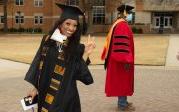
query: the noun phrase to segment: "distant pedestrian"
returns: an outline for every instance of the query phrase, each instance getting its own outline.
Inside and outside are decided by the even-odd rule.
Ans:
[[[126,111],[131,110],[135,110],[135,109],[131,102],[130,104],[127,100],[127,96],[132,96],[134,92],[134,51],[133,34],[127,22],[132,20],[132,16],[130,13],[131,11],[134,7],[127,5],[122,5],[117,8],[119,12],[119,18],[115,21],[110,30],[106,38],[106,41],[101,57],[102,60],[105,60],[105,69],[107,69],[106,81],[105,88],[105,92],[107,97],[118,97],[118,106],[119,110]]]

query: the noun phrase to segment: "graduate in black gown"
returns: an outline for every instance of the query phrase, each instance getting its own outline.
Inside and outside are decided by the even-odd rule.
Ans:
[[[81,112],[81,108],[78,90],[77,89],[77,85],[76,81],[78,80],[82,82],[87,85],[92,84],[93,80],[92,76],[88,68],[88,65],[90,62],[89,58],[86,60],[83,59],[83,55],[85,52],[88,56],[92,52],[95,47],[94,40],[88,40],[87,44],[80,44],[80,40],[81,34],[86,29],[84,24],[83,29],[82,29],[79,23],[79,15],[84,16],[84,13],[77,7],[73,6],[69,6],[61,4],[55,4],[62,9],[62,13],[59,19],[54,26],[49,32],[49,34],[44,36],[41,42],[41,44],[37,52],[27,73],[24,79],[34,86],[27,95],[32,96],[32,100],[38,94],[38,112]]]

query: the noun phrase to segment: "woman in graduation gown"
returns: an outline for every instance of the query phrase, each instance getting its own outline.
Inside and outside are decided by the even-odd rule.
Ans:
[[[134,110],[134,108],[131,102],[130,104],[127,100],[127,96],[132,96],[134,91],[134,49],[133,34],[127,22],[131,16],[130,17],[129,13],[134,7],[127,5],[122,5],[118,7],[119,14],[119,18],[115,21],[110,30],[107,36],[106,41],[101,57],[102,60],[105,60],[105,69],[107,69],[107,71],[105,89],[106,96],[111,97],[118,97],[118,106],[120,110]]]
[[[29,92],[29,96],[32,96],[32,100],[38,94],[38,112],[81,112],[80,100],[77,88],[76,80],[79,80],[85,84],[88,85],[93,83],[93,79],[89,70],[87,66],[90,62],[89,57],[86,61],[82,58],[85,51],[89,55],[95,47],[95,43],[89,40],[87,45],[80,44],[80,40],[81,32],[85,30],[85,29],[82,30],[79,23],[79,15],[84,16],[83,12],[77,7],[73,6],[69,6],[61,4],[55,4],[63,10],[60,18],[54,26],[54,27],[49,33],[49,34],[44,36],[41,43],[40,47],[36,54],[28,71],[25,77],[25,80],[31,83],[35,87]],[[82,23],[85,24],[85,21]]]

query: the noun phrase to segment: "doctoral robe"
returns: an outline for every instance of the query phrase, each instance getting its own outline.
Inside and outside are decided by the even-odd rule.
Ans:
[[[114,27],[110,44],[110,46],[106,61],[107,65],[107,73],[106,77],[105,90],[106,96],[130,96],[133,94],[134,90],[134,49],[133,34],[126,21],[121,21]],[[130,69],[129,70],[125,69],[125,65],[128,64],[130,65]]]

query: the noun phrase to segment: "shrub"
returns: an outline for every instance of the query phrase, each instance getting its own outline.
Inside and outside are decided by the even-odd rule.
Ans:
[[[143,33],[143,29],[141,28],[132,27],[132,28],[133,33],[140,34],[138,33]]]
[[[26,30],[24,28],[20,28],[19,27],[18,32],[24,32]]]
[[[35,27],[34,32],[39,33],[43,32],[42,31],[42,29],[40,28],[36,28]]]

